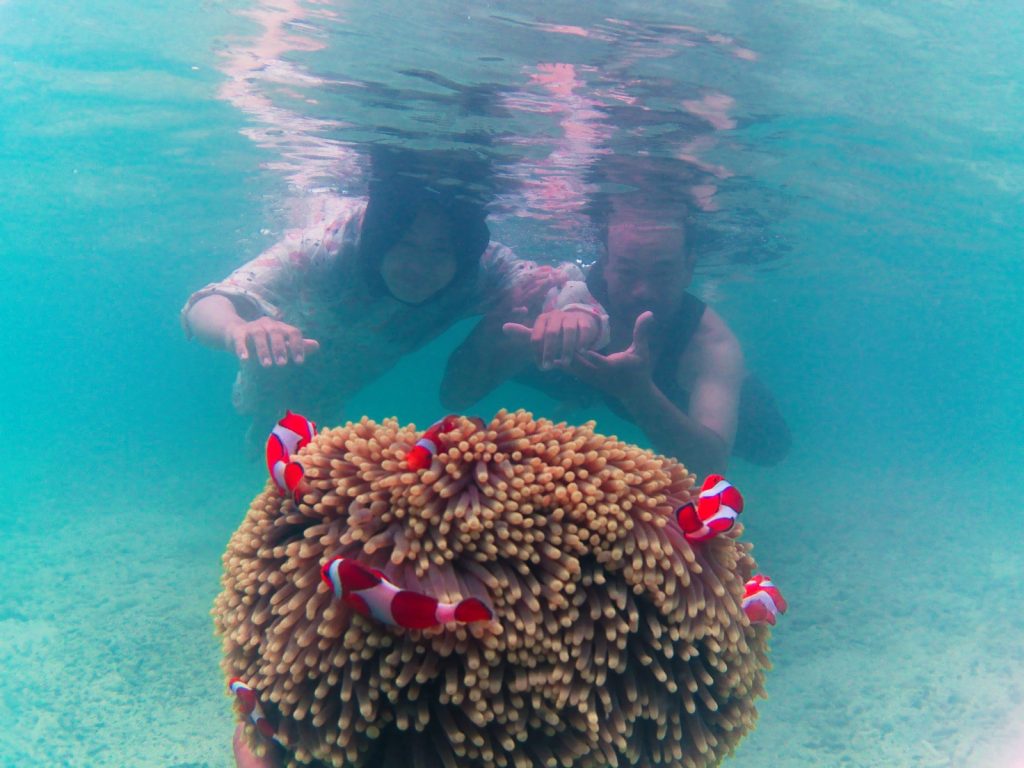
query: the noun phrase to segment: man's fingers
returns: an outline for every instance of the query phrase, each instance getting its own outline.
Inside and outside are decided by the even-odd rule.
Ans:
[[[599,353],[592,350],[584,350],[576,354],[573,361],[573,366],[578,366],[589,371],[596,371],[607,367],[607,357]]]
[[[503,324],[502,329],[506,336],[522,341],[527,341],[531,338],[532,330],[530,327],[514,322],[508,322]]]
[[[306,355],[312,354],[317,352],[320,347],[319,343],[315,340],[311,339],[303,339],[304,350]]]
[[[580,332],[579,326],[575,322],[563,327],[561,342],[561,355],[557,362],[560,367],[565,368],[570,365],[579,346]]]
[[[632,346],[633,351],[640,357],[644,359],[649,359],[649,342],[651,329],[653,325],[654,317],[652,311],[645,311],[638,316],[634,324]]]

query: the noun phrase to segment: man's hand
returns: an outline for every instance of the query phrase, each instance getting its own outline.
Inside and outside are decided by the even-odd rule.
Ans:
[[[524,347],[528,344],[532,347],[534,359],[542,371],[557,367],[566,369],[571,366],[576,355],[588,351],[600,336],[600,323],[597,317],[579,309],[545,311],[538,317],[531,328],[518,322],[508,322],[503,325],[503,330],[507,337]]]
[[[648,391],[652,383],[652,366],[649,347],[649,340],[654,317],[653,312],[645,311],[638,316],[634,325],[632,342],[627,349],[606,356],[591,350],[583,351],[577,354],[569,370],[581,380],[616,397],[624,402],[634,395],[642,395]]]
[[[273,365],[283,366],[291,363],[300,364],[304,362],[306,355],[316,352],[319,348],[319,343],[312,339],[305,339],[298,328],[268,317],[261,317],[252,321],[241,321],[230,325],[225,335],[225,347],[243,361],[248,361],[252,353],[263,367],[269,367]]]

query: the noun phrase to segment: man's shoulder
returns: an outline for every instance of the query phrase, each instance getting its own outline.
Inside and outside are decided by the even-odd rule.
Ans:
[[[738,339],[722,316],[710,306],[705,307],[696,333],[709,343],[726,342],[734,342],[738,345]]]
[[[708,305],[704,312],[692,341],[685,353],[703,369],[712,369],[726,373],[743,369],[743,351],[738,338],[721,315]]]

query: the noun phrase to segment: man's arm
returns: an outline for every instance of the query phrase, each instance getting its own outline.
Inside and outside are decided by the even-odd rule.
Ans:
[[[569,306],[563,309],[552,309],[541,313],[530,326],[521,324],[517,320],[529,321],[525,307],[508,315],[495,312],[484,317],[449,357],[440,393],[442,404],[449,410],[460,411],[479,400],[502,383],[533,363],[543,369],[569,367],[577,351],[591,348],[604,339],[601,311]]]
[[[467,337],[449,356],[441,387],[440,398],[445,409],[454,412],[460,412],[482,398],[506,380],[520,371],[530,363],[529,349],[516,339],[503,334],[501,318],[486,316],[480,320]]]
[[[679,361],[677,374],[681,386],[690,392],[688,410],[684,412],[667,398],[649,377],[641,386],[628,390],[621,399],[629,414],[659,452],[676,457],[698,475],[725,472],[735,435],[739,396],[744,374],[743,356],[738,341],[719,316],[709,308],[705,313],[700,326],[683,358]]]
[[[677,458],[691,471],[700,476],[725,472],[729,453],[725,442],[720,435],[682,411],[674,404],[652,382],[646,391],[639,391],[633,396],[622,401],[632,419],[643,431],[657,452]]]
[[[708,307],[692,344],[694,355],[694,360],[684,359],[677,374],[681,377],[685,374],[684,366],[691,365],[696,373],[689,388],[690,394],[688,413],[696,422],[711,430],[723,440],[726,458],[731,454],[736,434],[740,396],[746,373],[745,363],[739,341],[717,313]]]
[[[734,435],[739,391],[743,375],[743,360],[738,342],[718,316],[708,309],[693,341],[678,364],[680,384],[687,383],[691,393],[688,411],[684,412],[665,395],[653,381],[648,338],[654,318],[650,312],[642,313],[635,322],[632,344],[625,350],[605,356],[591,352],[579,355],[571,370],[581,379],[617,398],[657,451],[675,457],[699,475],[725,471]],[[683,376],[694,369],[696,376]]]
[[[736,431],[736,416],[743,377],[743,356],[736,338],[715,311],[709,308],[683,357],[679,360],[677,376],[682,387],[690,392],[689,409],[684,413],[648,378],[645,385],[626,394],[623,403],[630,415],[658,452],[677,458],[699,476],[725,472]]]

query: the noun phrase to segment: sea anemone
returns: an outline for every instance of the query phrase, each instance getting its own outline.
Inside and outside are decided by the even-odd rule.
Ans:
[[[414,428],[366,420],[323,431],[296,456],[305,469],[305,494],[297,504],[270,484],[256,497],[224,556],[223,591],[215,601],[215,626],[223,642],[225,675],[242,678],[257,693],[291,765],[384,768],[659,766],[716,766],[756,723],[755,698],[764,695],[768,627],[751,625],[741,607],[744,585],[755,569],[750,544],[739,541],[742,525],[708,542],[689,544],[674,521],[673,509],[692,498],[694,478],[679,462],[595,432],[593,423],[573,426],[502,410],[487,425],[461,418],[427,469],[413,473],[404,460],[418,436]],[[395,584],[449,601],[476,596],[494,609],[494,621],[406,630],[361,616],[337,600],[320,578],[321,565],[339,554],[380,570]],[[247,735],[258,752],[262,738],[250,724]]]

